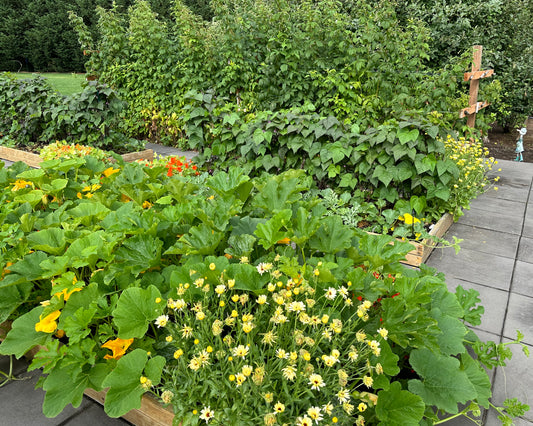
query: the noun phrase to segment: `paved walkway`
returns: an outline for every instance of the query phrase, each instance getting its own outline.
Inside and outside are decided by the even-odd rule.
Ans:
[[[445,273],[449,289],[453,292],[458,285],[478,290],[485,309],[481,325],[473,328],[481,339],[506,342],[514,340],[517,328],[525,335],[524,342],[533,354],[533,164],[508,161],[500,161],[498,167],[502,168],[497,192],[493,188],[472,202],[471,209],[448,230],[447,238],[453,235],[463,239],[461,251],[456,256],[452,249],[436,249],[426,263]],[[27,364],[17,360],[14,371],[29,380],[12,382],[0,389],[0,426],[44,426],[125,425],[130,424],[122,419],[109,419],[99,404],[85,397],[79,409],[74,409],[70,406],[55,419],[47,419],[41,414],[41,407],[44,395],[43,390],[33,390],[38,376],[38,372],[24,373]],[[506,367],[491,371],[490,375],[493,386],[493,402],[498,405],[508,398],[517,398],[533,407],[533,358],[526,358],[518,346],[512,346],[513,358]],[[495,426],[501,424],[492,410],[482,416],[484,426]],[[176,150],[151,145],[147,146],[164,155],[194,155]],[[533,410],[514,422],[516,426],[533,425]],[[466,426],[474,424],[463,417],[444,424],[451,426]],[[7,371],[9,361],[7,357],[0,357],[0,370]]]
[[[453,235],[464,240],[461,244],[461,251],[456,255],[451,249],[437,249],[431,254],[426,263],[444,273],[450,292],[460,285],[466,289],[473,288],[480,293],[481,302],[485,309],[481,325],[473,328],[483,341],[508,342],[515,339],[517,328],[525,335],[523,340],[533,355],[533,164],[499,160],[497,168],[501,166],[502,172],[493,172],[492,175],[499,175],[498,190],[490,189],[472,202],[471,207],[459,221],[453,224],[446,235],[449,240]],[[525,356],[519,346],[512,345],[513,358],[506,367],[490,371],[493,387],[493,403],[498,406],[507,398],[516,398],[532,407],[523,419],[516,419],[515,426],[533,425],[533,359]],[[492,409],[488,414],[484,413],[484,426],[501,425]],[[464,419],[445,424],[451,426],[473,424]]]

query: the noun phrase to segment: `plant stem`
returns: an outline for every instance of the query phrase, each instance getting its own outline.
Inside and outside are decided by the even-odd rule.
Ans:
[[[4,381],[0,383],[0,388],[2,387],[11,381],[18,380],[24,380],[27,378],[17,378],[17,377],[13,375],[13,357],[11,354],[9,357],[10,360],[9,373],[6,373],[2,371],[0,371],[0,375],[5,376],[5,380]]]
[[[465,416],[466,418],[470,420],[476,424],[480,424],[475,420],[470,418],[467,414],[468,410],[469,411],[468,407],[462,411],[456,414],[451,416],[444,419],[442,419],[432,424],[435,425],[436,425],[444,423],[449,421],[453,419],[461,416]]]

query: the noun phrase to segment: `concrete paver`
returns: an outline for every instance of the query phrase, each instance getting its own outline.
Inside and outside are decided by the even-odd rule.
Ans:
[[[68,419],[75,415],[77,410],[70,405],[66,407],[64,411],[54,418],[46,418],[42,413],[42,405],[44,398],[44,392],[42,389],[34,390],[35,386],[40,375],[40,371],[25,372],[24,377],[30,377],[26,380],[18,380],[7,383],[2,389],[0,405],[1,418],[0,419],[0,424],[7,426],[56,426],[61,424]],[[78,410],[83,410],[90,401],[84,400]]]
[[[518,246],[520,238],[519,234],[513,234],[466,224],[462,223],[455,223],[453,227],[447,234],[447,238],[451,240],[453,236],[464,240],[460,243],[461,249],[475,250],[481,252],[498,256],[507,257],[512,257]]]
[[[523,342],[533,354],[533,164],[508,161],[500,161],[501,172],[492,172],[493,176],[499,175],[498,190],[490,189],[471,203],[471,209],[452,226],[444,238],[455,236],[465,239],[458,254],[444,250],[433,252],[426,263],[445,273],[448,286],[452,292],[459,285],[477,290],[485,310],[481,325],[472,328],[482,340],[488,340],[508,342],[516,338],[516,330],[520,330],[525,336]],[[493,403],[500,406],[506,398],[516,398],[533,407],[533,360],[524,355],[520,346],[510,345],[514,356],[505,367],[499,367],[491,372]],[[502,425],[495,410],[490,410],[483,415],[483,426]],[[522,418],[513,420],[516,426],[533,425],[533,413],[530,409]],[[468,419],[458,419],[453,423],[445,423],[459,426],[472,424]]]
[[[520,261],[529,263],[533,263],[533,238],[529,238],[523,236],[520,241],[518,253],[517,258]]]
[[[489,197],[488,194],[484,194],[484,195],[473,200],[469,206],[473,209],[481,209],[490,212],[505,214],[510,215],[514,215],[521,214],[525,212],[526,205],[525,200],[519,201],[515,201],[498,198],[498,202],[494,203],[493,199],[498,197]],[[495,191],[492,189],[488,191]]]
[[[466,281],[504,290],[509,290],[514,264],[514,258],[499,256],[463,248],[457,256],[453,249],[436,250],[430,257],[427,263],[431,266],[435,267],[449,278],[457,278]]]
[[[524,262],[517,259],[515,267],[512,284],[512,290],[514,294],[526,296],[533,297],[533,288],[532,284],[533,276],[533,263]]]
[[[516,337],[516,330],[520,330],[524,335],[524,342],[532,346],[533,346],[533,298],[521,295],[511,292],[509,297],[507,315],[504,328],[503,335],[505,337],[513,339]]]
[[[523,216],[511,215],[507,213],[493,212],[488,212],[485,210],[473,207],[465,212],[463,216],[459,219],[458,223],[465,225],[471,225],[486,229],[520,235],[524,218]]]

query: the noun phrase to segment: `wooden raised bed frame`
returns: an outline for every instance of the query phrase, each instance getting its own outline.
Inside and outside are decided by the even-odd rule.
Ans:
[[[0,146],[0,158],[14,162],[21,161],[25,163],[30,167],[39,168],[40,164],[43,160],[39,155],[21,150]],[[138,160],[152,160],[154,156],[153,149],[148,149],[143,151],[124,154],[122,157],[126,162],[132,162]]]
[[[420,264],[425,262],[431,253],[437,243],[430,239],[426,239],[421,242],[409,241],[414,247],[414,249],[406,255],[406,259],[402,263],[412,266],[418,267]],[[434,226],[429,235],[439,238],[442,238],[453,222],[453,216],[447,212]]]

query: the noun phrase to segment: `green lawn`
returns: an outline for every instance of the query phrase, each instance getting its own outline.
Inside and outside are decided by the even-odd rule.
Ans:
[[[18,78],[31,78],[32,76],[39,75],[44,77],[49,80],[50,84],[59,92],[64,95],[68,95],[82,91],[82,83],[85,82],[85,74],[65,73],[13,73]]]

